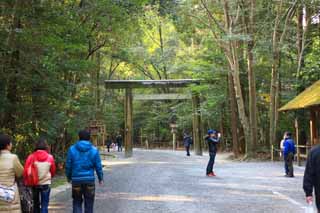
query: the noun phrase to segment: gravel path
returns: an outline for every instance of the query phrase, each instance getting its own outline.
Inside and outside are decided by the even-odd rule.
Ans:
[[[97,186],[95,208],[96,213],[181,213],[244,212],[274,212],[284,213],[305,212],[304,194],[302,188],[303,168],[295,167],[295,178],[283,178],[283,163],[259,162],[234,162],[226,160],[227,154],[218,154],[215,170],[218,176],[213,178],[204,176],[208,155],[187,157],[184,152],[134,150],[134,157],[130,159],[124,159],[122,154],[115,153],[117,158],[107,160],[105,170],[105,186]],[[52,199],[50,212],[70,212],[72,203],[70,189],[63,192],[57,193]]]

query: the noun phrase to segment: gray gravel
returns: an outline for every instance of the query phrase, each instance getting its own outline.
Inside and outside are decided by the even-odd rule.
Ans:
[[[212,178],[205,176],[205,169],[209,155],[187,157],[184,152],[134,150],[134,157],[130,159],[124,159],[122,154],[115,153],[118,158],[106,160],[105,181],[104,187],[97,185],[95,208],[95,213],[178,213],[182,213],[241,212],[274,212],[284,213],[305,212],[304,194],[302,188],[303,168],[295,167],[295,178],[283,178],[283,166],[281,162],[274,163],[268,162],[234,162],[226,160],[227,154],[218,154],[215,170],[218,176]],[[65,192],[58,193],[53,197],[50,208],[50,212],[71,212],[72,202],[70,188],[67,188]]]

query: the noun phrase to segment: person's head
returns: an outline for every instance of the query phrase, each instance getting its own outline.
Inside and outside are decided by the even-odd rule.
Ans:
[[[81,140],[90,141],[90,137],[91,135],[89,131],[87,130],[81,130],[80,132],[79,130],[78,137],[79,135],[79,140]]]
[[[292,133],[290,132],[286,132],[286,137],[284,138],[292,138]]]
[[[12,148],[12,144],[11,139],[8,135],[2,134],[0,134],[0,151],[5,150],[9,150],[9,152]]]
[[[49,147],[45,138],[40,138],[36,143],[35,147],[35,151],[40,150],[49,151]]]
[[[215,137],[216,135],[216,131],[211,129],[207,131],[209,132],[208,133],[209,137]]]

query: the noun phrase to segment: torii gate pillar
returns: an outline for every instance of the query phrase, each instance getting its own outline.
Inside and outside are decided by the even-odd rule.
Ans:
[[[132,89],[130,88],[126,88],[125,91],[124,111],[125,115],[125,129],[124,133],[125,153],[125,157],[127,158],[132,157],[133,149],[132,138],[133,140],[133,117],[132,119],[133,112],[133,108],[132,104],[133,102]]]
[[[192,98],[193,119],[193,132],[194,150],[196,155],[202,156],[203,152],[202,153],[201,134],[201,116],[200,105],[200,101],[199,94],[197,93],[193,93]]]

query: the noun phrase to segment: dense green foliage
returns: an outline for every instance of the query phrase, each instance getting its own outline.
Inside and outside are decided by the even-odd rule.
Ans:
[[[113,136],[119,131],[123,130],[123,91],[104,89],[103,79],[168,79],[191,78],[208,80],[212,83],[182,90],[171,89],[157,90],[136,90],[137,93],[158,93],[198,91],[202,96],[201,105],[203,132],[208,128],[218,129],[224,133],[225,144],[231,144],[230,115],[230,110],[228,84],[228,74],[230,70],[226,56],[218,41],[214,39],[215,32],[219,31],[219,25],[212,25],[204,7],[206,0],[126,0],[70,0],[64,1],[38,0],[34,1],[14,0],[3,0],[0,4],[0,66],[0,130],[14,136],[18,153],[26,155],[32,148],[33,142],[40,136],[47,137],[53,148],[55,154],[62,156],[67,146],[74,142],[78,129],[87,127],[90,120],[95,119],[103,120],[106,124],[108,134]],[[319,10],[320,4],[316,1],[296,1],[295,12],[288,22],[287,32],[281,45],[280,66],[280,105],[292,98],[299,92],[320,78],[320,55]],[[259,147],[268,147],[268,128],[272,58],[272,40],[278,1],[258,1],[255,7],[254,46],[253,50],[257,97],[258,143]],[[191,101],[134,102],[134,142],[138,143],[146,139],[156,142],[167,142],[171,140],[169,122],[174,116],[177,120],[180,139],[183,131],[192,131],[192,110]],[[240,41],[240,70],[241,88],[244,93],[245,111],[249,111],[248,83],[246,62],[247,58],[245,44],[251,37],[242,30],[243,25],[239,25],[237,35],[222,35],[222,40],[226,41],[235,40]],[[292,130],[294,114],[280,114],[278,133],[279,137],[284,130]],[[215,19],[223,24],[223,0],[208,6]],[[308,27],[300,39],[297,31],[302,29],[298,20],[300,12],[305,10]],[[240,151],[244,152],[244,135],[241,123],[237,121]],[[299,70],[299,44],[303,39],[304,46]],[[284,1],[282,23],[284,23],[286,9],[292,4]],[[231,2],[230,11],[236,15],[237,9]],[[303,121],[306,112],[298,112]],[[246,13],[246,9],[241,8],[241,12]]]

